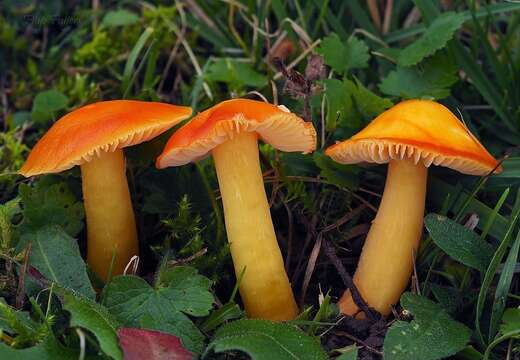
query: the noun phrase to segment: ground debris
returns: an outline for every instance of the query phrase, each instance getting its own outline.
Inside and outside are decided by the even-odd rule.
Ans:
[[[369,318],[359,319],[349,316],[345,316],[334,328],[333,330],[322,337],[322,343],[326,349],[331,350],[345,347],[354,344],[359,348],[359,359],[363,360],[382,359],[382,349],[387,328],[387,323],[385,319],[381,318],[375,322]]]

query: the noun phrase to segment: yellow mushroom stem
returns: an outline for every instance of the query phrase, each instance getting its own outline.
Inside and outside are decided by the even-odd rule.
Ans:
[[[111,276],[122,274],[131,257],[138,254],[138,244],[135,220],[127,181],[125,159],[122,149],[111,152],[103,153],[99,158],[95,158],[81,166],[83,194],[87,226],[87,261],[91,268],[105,282],[111,274]]]
[[[423,223],[427,175],[427,169],[422,163],[414,164],[412,160],[392,160],[389,164],[384,192],[377,215],[373,222],[364,244],[357,269],[353,279],[360,293],[369,306],[375,309],[386,317],[391,311],[391,307],[399,301],[400,296],[409,282],[413,266],[413,254],[417,249],[421,238]],[[359,311],[352,298],[348,289],[340,299],[339,306],[342,313],[353,315]]]
[[[239,289],[248,317],[272,320],[290,320],[296,317],[298,310],[288,278],[284,268],[284,263],[276,238],[264,186],[259,159],[257,134],[245,132],[218,146],[212,152],[214,158],[223,205],[228,239],[237,279],[245,267],[245,271]]]

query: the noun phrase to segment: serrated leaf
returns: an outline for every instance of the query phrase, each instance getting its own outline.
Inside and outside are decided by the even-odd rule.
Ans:
[[[22,243],[32,243],[29,264],[34,267],[49,280],[64,288],[75,291],[90,299],[95,299],[95,292],[88,277],[85,263],[81,257],[77,241],[64,232],[60,227],[51,225],[30,233],[25,233],[22,237]]]
[[[104,303],[112,314],[126,326],[135,327],[144,327],[169,333],[179,337],[186,348],[192,352],[199,354],[202,350],[204,337],[193,323],[186,315],[199,316],[207,315],[213,304],[213,296],[208,290],[211,284],[209,279],[197,274],[195,269],[188,267],[175,267],[162,273],[153,288],[141,278],[134,276],[117,276],[105,288],[103,294]]]
[[[32,107],[31,116],[33,121],[43,123],[53,119],[57,111],[61,110],[66,108],[68,103],[68,99],[66,95],[59,91],[55,90],[48,90],[39,93],[35,96]]]
[[[503,336],[503,334],[511,333],[520,330],[520,308],[509,308],[504,311],[502,318],[502,323],[500,327],[500,332]]]
[[[232,322],[221,327],[217,330],[213,339],[208,348],[218,353],[230,351],[241,351],[246,353],[254,360],[259,360],[310,359],[314,360],[327,359],[327,355],[322,349],[319,342],[316,338],[309,336],[299,329],[289,324],[279,323],[263,320],[244,320],[246,319]]]
[[[69,292],[65,292],[63,304],[63,308],[71,314],[70,326],[75,327],[81,327],[90,331],[94,334],[100,345],[101,350],[106,354],[112,357],[116,360],[122,360],[122,353],[118,345],[117,330],[119,324],[103,306],[87,299],[78,297]]]
[[[254,70],[251,64],[239,61],[229,58],[220,58],[210,64],[206,72],[206,80],[213,82],[222,82],[227,83],[232,90],[239,90],[246,86],[257,87],[261,87],[267,85],[267,77],[264,75]]]
[[[0,341],[0,359],[32,360],[54,360],[58,359],[63,360],[78,360],[79,353],[62,345],[50,334],[43,342],[33,347],[22,349],[15,349]]]
[[[345,79],[342,81],[335,79],[327,79],[323,81],[325,88],[325,94],[327,97],[327,102],[328,108],[326,122],[327,129],[330,131],[334,130],[338,126],[351,128],[356,130],[362,126],[362,119],[371,119],[379,114],[393,105],[390,100],[379,96],[364,86],[356,78],[355,82]]]
[[[156,331],[131,328],[122,328],[118,330],[119,342],[124,354],[124,360],[140,360],[144,359],[163,360],[190,360],[193,358],[192,354],[182,347],[180,340],[175,336]]]
[[[42,180],[32,187],[22,183],[19,188],[20,197],[24,208],[23,213],[24,218],[22,226],[24,232],[28,232],[35,231],[42,227],[53,224],[58,225],[64,229],[69,235],[75,236],[82,230],[83,226],[84,211],[83,204],[76,199],[65,182],[50,185],[46,185]]]
[[[447,56],[434,56],[417,66],[408,68],[400,67],[390,73],[382,81],[379,86],[380,90],[384,93],[388,95],[398,96],[405,99],[422,98],[437,99],[441,99],[450,95],[449,87],[455,83],[458,79],[456,67]]]
[[[475,269],[485,272],[489,264],[494,252],[492,247],[488,243],[481,239],[479,235],[452,220],[440,215],[430,214],[425,217],[425,225],[435,244],[453,259]]]
[[[374,117],[378,115],[393,105],[392,101],[386,98],[382,98],[364,86],[357,78],[355,84],[350,81],[347,81],[347,84],[352,91],[352,95],[357,108],[360,113],[366,117]]]
[[[398,65],[406,67],[418,64],[421,61],[425,58],[435,53],[436,51],[445,47],[448,41],[452,39],[456,31],[461,27],[465,20],[464,14],[459,13],[448,12],[439,16],[431,23],[423,34],[416,41],[409,45],[401,51],[398,57]]]
[[[385,360],[435,360],[445,358],[456,353],[464,348],[470,339],[471,332],[466,326],[454,320],[437,304],[421,296],[409,293],[404,293],[401,298],[401,306],[415,316],[411,322],[398,321],[393,324],[388,331],[385,338],[383,351]]]
[[[317,49],[317,52],[323,56],[326,64],[330,66],[335,71],[341,74],[346,73],[349,69],[364,68],[368,66],[369,55],[368,48],[365,42],[352,35],[346,42],[342,42],[338,35],[333,33],[324,38]]]
[[[103,18],[102,22],[102,26],[111,27],[124,26],[133,24],[139,21],[139,17],[134,13],[124,9],[118,9],[120,10],[108,11]]]
[[[10,333],[15,339],[16,344],[19,346],[27,345],[26,342],[33,343],[38,339],[42,324],[35,322],[31,317],[29,312],[17,310],[7,304],[3,298],[0,298],[0,329],[1,331]]]

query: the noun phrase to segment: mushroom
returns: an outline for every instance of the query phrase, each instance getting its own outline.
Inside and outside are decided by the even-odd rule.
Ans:
[[[131,257],[138,254],[138,243],[135,220],[125,170],[125,160],[122,148],[134,145],[152,139],[191,115],[191,108],[160,103],[124,100],[114,100],[95,103],[80,108],[60,118],[35,145],[19,173],[26,177],[50,173],[57,173],[71,168],[76,165],[81,165],[82,185],[87,227],[87,261],[95,273],[106,282],[110,274],[121,274]]]
[[[493,171],[500,172],[501,170],[497,162],[454,114],[441,104],[426,100],[410,100],[402,102],[381,114],[363,130],[348,140],[336,144],[326,149],[326,154],[339,163],[352,164],[361,162],[388,163],[388,170],[384,192],[379,209],[366,239],[353,280],[367,304],[385,316],[390,313],[392,305],[396,304],[409,281],[412,270],[413,255],[419,244],[422,233],[427,176],[427,168],[433,164],[447,167],[466,174],[483,176]],[[340,311],[346,314],[355,315],[359,310],[347,289],[339,302]]]
[[[243,99],[236,99],[223,102],[199,114],[172,135],[163,152],[157,160],[157,168],[182,165],[206,157],[210,152],[213,156],[223,203],[226,229],[237,279],[245,268],[239,289],[248,317],[275,320],[289,320],[295,318],[298,312],[289,280],[284,268],[283,258],[277,242],[265,191],[259,159],[258,142],[259,138],[276,148],[285,151],[311,153],[316,147],[316,132],[312,124],[303,120],[283,107],[258,101]]]

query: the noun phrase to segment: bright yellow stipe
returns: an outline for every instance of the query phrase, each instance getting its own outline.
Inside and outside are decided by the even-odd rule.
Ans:
[[[113,257],[115,257],[111,275],[122,274],[131,257],[138,254],[138,244],[135,220],[126,176],[124,155],[122,149],[113,152],[103,153],[101,157],[81,165],[84,203],[86,215],[88,241],[87,245],[88,253],[87,259],[90,266],[97,275],[103,280],[107,280]]]
[[[287,275],[284,268],[284,262],[276,238],[264,186],[259,159],[257,134],[245,132],[213,149],[213,154],[224,208],[226,228],[237,279],[245,267],[246,269],[240,287],[240,292],[248,317],[272,320],[290,320],[296,317],[298,310]]]
[[[392,160],[389,164],[384,193],[378,212],[366,239],[354,278],[354,282],[369,306],[374,308],[385,316],[391,312],[391,306],[397,303],[402,293],[409,282],[413,266],[413,253],[417,250],[422,232],[427,176],[427,168],[420,164],[416,165],[410,160]],[[339,303],[340,311],[351,316],[359,310],[351,298],[350,291],[346,291]]]

